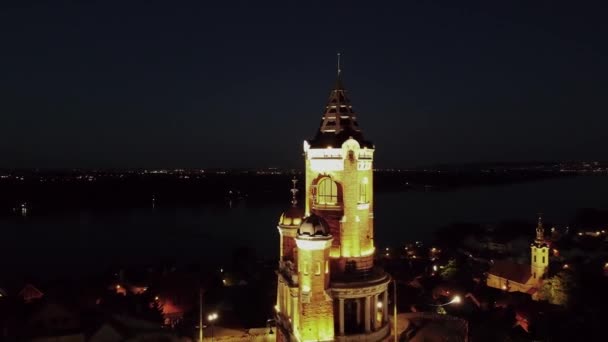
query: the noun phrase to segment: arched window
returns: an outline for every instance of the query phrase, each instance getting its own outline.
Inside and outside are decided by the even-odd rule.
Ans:
[[[360,184],[359,195],[359,203],[367,203],[369,202],[368,193],[368,178],[366,177],[364,177],[361,182]]]
[[[317,204],[328,204],[332,205],[337,204],[338,200],[338,193],[337,184],[329,178],[323,178],[317,185],[317,189],[316,200]]]

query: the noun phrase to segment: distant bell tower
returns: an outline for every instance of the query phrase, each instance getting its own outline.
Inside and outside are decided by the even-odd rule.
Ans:
[[[536,236],[535,240],[531,245],[531,271],[533,279],[536,283],[540,281],[547,271],[549,263],[549,246],[545,239],[544,234],[544,230],[542,222],[542,217],[539,213],[538,223],[536,229]]]

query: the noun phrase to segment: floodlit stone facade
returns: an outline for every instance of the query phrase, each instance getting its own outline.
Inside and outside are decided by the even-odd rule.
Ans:
[[[391,279],[384,271],[374,266],[373,159],[375,148],[372,143],[364,139],[346,91],[339,78],[330,95],[319,130],[313,139],[304,142],[305,173],[304,188],[305,193],[303,208],[297,205],[295,198],[297,190],[294,183],[292,207],[281,216],[278,227],[280,238],[280,260],[278,270],[277,305],[278,341],[379,341],[389,336],[387,286]]]

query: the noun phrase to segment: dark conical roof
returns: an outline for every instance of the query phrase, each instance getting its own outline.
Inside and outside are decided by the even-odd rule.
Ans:
[[[347,140],[351,137],[359,142],[362,147],[373,147],[372,143],[364,139],[362,132],[358,125],[357,118],[346,90],[344,88],[341,77],[339,72],[334,88],[331,92],[326,106],[319,130],[313,139],[309,143],[312,148],[324,148],[330,146],[335,147],[339,147]]]

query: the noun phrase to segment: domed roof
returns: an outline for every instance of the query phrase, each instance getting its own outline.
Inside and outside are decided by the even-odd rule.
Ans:
[[[316,236],[326,236],[330,235],[329,232],[329,226],[327,222],[321,217],[317,215],[313,214],[304,219],[298,230],[298,235],[302,236],[307,235],[311,237]]]
[[[304,210],[301,208],[292,206],[282,214],[279,220],[279,225],[284,226],[292,226],[296,227],[301,224],[304,217]]]

